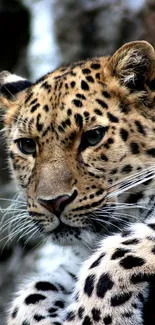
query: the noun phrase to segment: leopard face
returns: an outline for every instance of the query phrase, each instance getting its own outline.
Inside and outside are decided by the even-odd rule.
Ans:
[[[118,201],[122,202],[127,201],[132,203],[131,193],[126,196],[114,194],[123,179],[141,173],[154,165],[155,157],[155,139],[154,135],[155,127],[154,98],[154,50],[147,42],[133,42],[121,47],[111,58],[103,57],[81,62],[65,68],[61,68],[43,77],[34,84],[30,84],[25,81],[13,79],[10,74],[4,72],[0,75],[1,91],[0,103],[5,109],[5,125],[7,142],[12,172],[26,198],[29,215],[33,220],[46,235],[50,234],[53,239],[64,244],[90,238],[104,232],[112,223],[108,223],[112,212]],[[143,197],[145,192],[149,190],[149,185],[145,185],[135,190]],[[119,218],[114,223],[120,223]],[[110,206],[110,213],[107,212]]]

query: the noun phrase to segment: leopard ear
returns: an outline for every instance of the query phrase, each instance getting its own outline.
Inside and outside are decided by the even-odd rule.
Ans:
[[[143,90],[145,82],[150,79],[152,74],[155,67],[155,55],[153,47],[149,43],[145,41],[136,41],[128,43],[123,46],[117,51],[114,54],[110,59],[110,67],[113,75],[117,76],[121,79],[123,83],[131,89],[136,91]]]
[[[7,71],[2,71],[0,74],[0,108],[10,108],[11,105],[15,102],[18,97],[18,93],[19,93],[27,88],[31,86],[31,82],[30,82],[27,80],[14,74],[12,74]]]

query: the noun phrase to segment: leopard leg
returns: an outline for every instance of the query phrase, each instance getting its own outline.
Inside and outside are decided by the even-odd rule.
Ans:
[[[68,273],[67,275],[65,271],[61,271],[61,275],[65,280],[65,284],[62,284],[62,281],[61,281],[52,275],[46,275],[39,277],[40,276],[35,277],[32,281],[23,285],[16,295],[17,296],[13,302],[9,315],[8,320],[8,325],[33,325],[37,323],[37,322],[41,325],[46,325],[53,324],[57,325],[62,323],[65,308],[69,302],[70,290],[73,285],[73,278]]]
[[[84,264],[81,270],[78,282],[76,288],[76,300],[68,309],[68,316],[65,325],[71,324],[93,325],[91,324],[106,325],[110,324],[115,325],[140,325],[144,324],[144,306],[147,301],[149,294],[149,286],[151,281],[155,275],[155,233],[153,229],[147,225],[140,223],[130,226],[126,232],[108,237],[101,242],[100,247]]]
[[[69,252],[64,251],[64,258],[59,253],[57,257],[59,263],[55,269],[49,274],[39,274],[34,277],[29,276],[29,280],[22,285],[21,284],[21,289],[17,292],[16,297],[13,301],[8,317],[7,325],[35,325],[39,322],[39,325],[50,325],[48,324],[58,325],[62,324],[65,314],[66,307],[70,304],[72,299],[71,294],[75,286],[76,277],[82,262],[83,256],[80,256],[80,254],[73,250],[69,250]]]

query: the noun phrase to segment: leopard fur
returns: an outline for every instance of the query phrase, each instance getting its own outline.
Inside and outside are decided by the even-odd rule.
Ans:
[[[0,104],[4,111],[5,134],[12,173],[26,199],[29,217],[46,236],[59,245],[71,245],[75,257],[74,247],[78,248],[79,263],[75,273],[69,274],[70,258],[51,275],[40,276],[29,284],[24,285],[14,302],[8,320],[8,325],[33,325],[37,323],[44,325],[53,324],[58,325],[64,323],[88,325],[96,324],[131,325],[143,324],[147,317],[145,307],[149,298],[149,290],[155,274],[154,247],[154,228],[155,224],[154,213],[155,198],[154,194],[155,122],[154,104],[155,98],[155,59],[154,50],[145,40],[125,44],[111,57],[103,57],[79,62],[67,67],[63,67],[46,75],[33,84],[3,71],[0,76]],[[61,275],[64,283],[57,283],[57,274]],[[84,257],[82,253],[87,244],[88,250]],[[55,300],[60,302],[56,309]]]

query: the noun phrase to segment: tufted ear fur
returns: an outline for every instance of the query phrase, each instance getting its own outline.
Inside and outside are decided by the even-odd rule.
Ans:
[[[6,71],[2,71],[0,74],[0,109],[5,109],[4,118],[4,123],[5,125],[9,125],[17,112],[20,105],[20,96],[18,95],[22,94],[22,91],[31,86],[31,83],[25,79],[16,75],[10,73]]]
[[[22,91],[23,90],[31,86],[31,82],[30,82],[27,80],[14,74],[12,74],[7,71],[2,71],[0,74],[0,107],[3,108],[9,108],[10,106],[10,102],[14,102],[16,98],[16,95]]]
[[[132,91],[138,91],[144,89],[144,85],[147,80],[150,80],[154,70],[155,70],[155,53],[153,48],[148,42],[144,41],[137,41],[128,43],[123,46],[111,57],[110,62],[110,66],[113,75],[117,76],[122,79],[122,83],[129,87]]]

